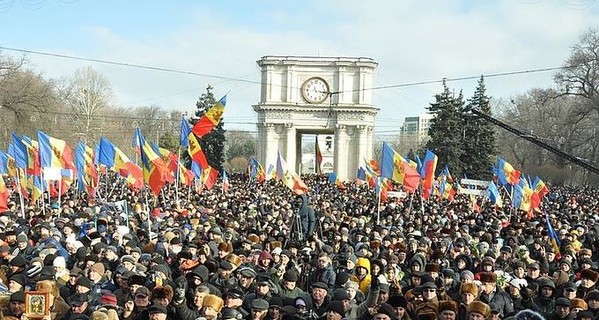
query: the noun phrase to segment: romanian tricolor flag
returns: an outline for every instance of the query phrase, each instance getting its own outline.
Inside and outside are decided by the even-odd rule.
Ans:
[[[141,168],[130,160],[123,151],[122,151],[106,138],[101,137],[98,149],[98,163],[103,165],[112,170],[119,172],[120,175],[125,178],[129,186],[139,190],[143,187],[143,173]]]
[[[195,162],[203,169],[209,168],[208,162],[204,153],[194,133],[190,133],[188,137],[188,152],[193,162]]]
[[[556,258],[558,261],[561,257],[560,247],[561,245],[559,238],[556,233],[550,222],[549,217],[546,213],[545,215],[549,238],[551,244],[555,252]]]
[[[8,206],[10,194],[8,189],[7,188],[2,175],[0,175],[0,212],[3,212],[9,210]]]
[[[298,175],[294,172],[289,169],[285,161],[279,151],[277,161],[277,167],[276,171],[277,179],[281,180],[283,183],[285,185],[298,195],[308,193],[308,188]]]
[[[157,154],[151,145],[142,134],[140,129],[137,127],[138,134],[140,141],[140,155],[144,177],[144,181],[149,187],[155,195],[159,195],[162,188],[166,182],[169,171],[168,167],[158,153]]]
[[[381,164],[381,177],[387,178],[402,184],[405,190],[409,192],[414,192],[416,189],[420,181],[420,176],[412,166],[400,155],[388,144],[383,142],[383,148]]]
[[[227,101],[226,96],[224,96],[204,114],[196,124],[192,127],[192,132],[200,138],[207,134],[217,126],[220,122],[222,118]]]
[[[431,150],[427,150],[423,161],[422,166],[420,173],[423,178],[422,187],[422,192],[423,192],[422,196],[425,200],[429,198],[433,191],[433,185],[435,173],[438,158]]]
[[[520,179],[521,172],[514,169],[512,165],[501,158],[498,158],[498,173],[497,171],[499,182],[503,185],[509,184],[511,185],[515,185],[519,183]]]

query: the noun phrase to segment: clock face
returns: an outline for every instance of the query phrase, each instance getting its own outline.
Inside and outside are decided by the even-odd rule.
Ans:
[[[305,81],[301,89],[303,97],[307,102],[312,103],[321,103],[328,97],[329,93],[329,89],[328,85],[324,79],[318,77],[314,77]]]

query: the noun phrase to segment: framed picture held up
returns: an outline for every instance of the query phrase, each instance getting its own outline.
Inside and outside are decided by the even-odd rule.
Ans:
[[[30,319],[35,318],[42,318],[50,316],[50,311],[49,304],[50,306],[49,297],[49,292],[31,291],[26,291],[25,294],[25,313],[26,317]]]

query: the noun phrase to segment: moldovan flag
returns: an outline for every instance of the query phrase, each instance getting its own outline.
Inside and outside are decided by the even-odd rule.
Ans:
[[[531,208],[534,209],[539,208],[541,203],[542,199],[549,191],[547,187],[543,181],[538,177],[536,177],[535,181],[533,184],[533,192],[531,198]]]
[[[433,184],[438,157],[431,151],[427,150],[424,158],[420,174],[423,176],[422,191],[423,192],[422,196],[424,199],[428,199],[432,193],[433,188]]]
[[[143,167],[144,181],[150,188],[155,195],[159,195],[162,188],[166,181],[169,170],[160,155],[156,153],[150,144],[141,133],[140,129],[137,128],[140,140],[140,156]]]
[[[28,163],[26,170],[27,175],[32,175],[39,176],[41,173],[41,169],[39,159],[38,145],[37,141],[31,139],[23,134],[22,142],[25,144],[27,153]]]
[[[1,174],[0,176],[0,212],[8,211],[9,193],[8,189],[6,187],[3,176]]]
[[[126,154],[113,144],[108,139],[101,137],[98,149],[98,163],[103,165],[112,170],[119,172],[120,175],[125,178],[129,185],[139,190],[143,187],[143,173],[141,168],[130,160],[126,155]]]
[[[16,163],[16,167],[22,169],[27,169],[28,165],[28,155],[26,146],[18,135],[13,132],[11,133],[12,141],[11,146],[8,150],[8,154],[14,158]]]
[[[549,238],[550,238],[550,242],[555,252],[556,258],[558,261],[561,257],[560,247],[561,245],[559,238],[556,233],[550,222],[549,217],[546,213],[545,215]]]
[[[503,202],[498,189],[494,182],[491,181],[489,185],[487,190],[489,193],[489,201],[500,208],[503,207]]]
[[[277,162],[277,171],[276,169],[277,178],[281,180],[283,183],[285,185],[298,195],[307,193],[308,188],[298,175],[290,170],[289,169],[285,161],[279,151]]]
[[[222,177],[222,187],[221,185],[222,191],[223,193],[228,191],[230,189],[230,185],[228,177],[225,170],[223,170]]]
[[[318,174],[322,174],[322,165],[323,157],[320,149],[318,140],[318,136],[316,136],[315,149],[316,169],[316,173]]]
[[[91,198],[95,198],[95,191],[99,181],[97,170],[94,161],[95,157],[94,150],[87,146],[81,142],[79,142],[76,149],[75,163],[77,168],[77,172],[78,186],[79,191],[84,191],[87,187],[87,192]]]
[[[185,168],[180,162],[178,163],[179,169],[179,180],[182,185],[188,186],[192,186],[195,176],[194,178],[194,173],[192,170]]]
[[[39,149],[40,165],[42,168],[49,167],[71,169],[75,172],[75,166],[73,162],[73,156],[70,148],[64,140],[57,139],[50,136],[41,131],[38,131],[38,143]]]
[[[439,187],[439,191],[442,198],[445,199],[449,200],[451,203],[454,199],[455,194],[455,190],[453,187],[453,179],[449,171],[449,169],[447,165],[446,165],[439,176],[440,183]]]
[[[390,145],[385,142],[383,145],[383,151],[381,163],[381,177],[388,178],[402,184],[405,190],[409,192],[414,192],[416,189],[420,181],[420,176],[413,167],[410,166],[401,155],[394,151]]]
[[[192,131],[195,134],[200,138],[207,134],[219,124],[222,118],[226,104],[227,99],[225,95],[203,115],[199,121],[193,126]]]
[[[191,133],[191,129],[186,119],[182,116],[181,122],[180,135],[180,146],[184,147],[188,147],[189,143],[189,134]]]
[[[363,167],[359,167],[357,171],[356,180],[356,184],[358,185],[362,185],[366,180],[366,172]]]
[[[207,190],[211,190],[214,185],[218,176],[219,172],[215,169],[209,166],[205,169],[202,169],[202,173],[200,178],[200,182],[205,186]]]
[[[330,183],[335,185],[340,189],[346,189],[346,187],[343,182],[338,178],[336,173],[335,172],[331,172],[329,175],[329,181]]]
[[[263,182],[265,179],[265,175],[266,175],[262,166],[255,158],[250,158],[249,164],[250,172],[250,176],[251,178],[255,178],[257,182]]]
[[[188,137],[188,151],[191,158],[193,162],[197,163],[202,169],[205,169],[209,167],[208,162],[202,149],[196,137],[193,133],[190,133]]]
[[[519,182],[521,173],[520,171],[514,169],[512,165],[501,158],[498,158],[498,176],[499,182],[503,185],[509,184],[511,185],[515,185]]]

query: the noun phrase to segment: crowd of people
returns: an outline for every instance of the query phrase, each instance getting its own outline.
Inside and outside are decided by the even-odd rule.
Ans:
[[[58,200],[47,200],[46,207],[30,204],[22,211],[15,192],[9,210],[0,215],[0,298],[3,319],[42,318],[46,320],[211,320],[228,319],[275,320],[358,319],[362,320],[543,319],[599,319],[598,262],[599,234],[599,188],[553,187],[543,200],[542,211],[528,214],[507,207],[499,208],[484,200],[458,194],[452,202],[435,198],[421,202],[418,193],[381,202],[367,184],[348,183],[342,188],[329,182],[325,175],[311,175],[302,177],[311,191],[299,197],[275,179],[259,183],[242,174],[230,176],[227,190],[217,184],[212,190],[166,187],[157,198],[117,186],[123,182],[112,178],[111,189],[124,191],[97,197],[95,204],[83,194],[70,191]],[[553,226],[560,243],[554,246],[548,226]],[[42,313],[34,303],[48,301]]]

